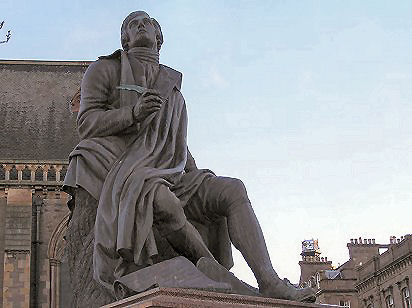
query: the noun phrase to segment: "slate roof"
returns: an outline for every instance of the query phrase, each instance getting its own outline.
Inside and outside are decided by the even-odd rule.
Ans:
[[[70,101],[78,89],[83,75],[90,62],[7,60],[0,60],[0,159],[49,160],[67,159],[69,154],[78,141],[76,129],[76,114],[70,111]]]

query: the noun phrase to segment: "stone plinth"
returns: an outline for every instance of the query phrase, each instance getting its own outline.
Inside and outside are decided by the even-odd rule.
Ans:
[[[207,308],[252,307],[256,308],[263,307],[292,308],[324,308],[333,306],[315,304],[303,303],[293,301],[240,295],[228,294],[188,289],[156,288],[139,294],[111,304],[102,307],[106,308],[119,307],[142,308],[154,307],[159,308],[188,308],[190,307]]]

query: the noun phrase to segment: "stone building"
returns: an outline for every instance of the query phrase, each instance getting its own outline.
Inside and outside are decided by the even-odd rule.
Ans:
[[[410,308],[409,281],[412,274],[412,236],[408,235],[398,240],[392,236],[389,244],[377,244],[374,239],[351,239],[347,245],[349,253],[349,260],[335,269],[327,258],[320,258],[320,249],[315,253],[306,251],[307,245],[303,245],[302,254],[302,259],[299,263],[301,270],[300,286],[311,286],[317,289],[317,303],[332,304],[350,308]],[[381,250],[387,250],[381,254]]]
[[[68,197],[60,188],[67,169],[68,155],[78,141],[75,125],[76,115],[70,109],[70,103],[79,86],[83,74],[89,63],[84,62],[33,61],[0,60],[0,248],[0,307],[70,307],[69,292],[62,292],[69,288],[67,269],[64,258],[64,233],[69,216],[66,204]]]
[[[357,269],[358,281],[355,286],[358,292],[360,303],[367,308],[377,308],[382,307],[393,308],[398,307],[407,308],[411,308],[411,300],[410,293],[411,287],[410,280],[412,277],[412,235],[407,235],[398,239],[391,237],[389,247],[384,253],[365,262]]]

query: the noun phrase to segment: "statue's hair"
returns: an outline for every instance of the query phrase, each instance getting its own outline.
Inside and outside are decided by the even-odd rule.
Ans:
[[[129,22],[138,15],[144,13],[148,15],[146,12],[142,11],[135,11],[131,13],[124,19],[124,20],[121,27],[121,43],[124,50],[127,51],[129,47],[128,44],[130,39],[127,33],[126,29]],[[160,25],[154,18],[150,18],[152,23],[155,28],[156,37],[157,45],[157,49],[159,52],[163,43],[163,36]]]

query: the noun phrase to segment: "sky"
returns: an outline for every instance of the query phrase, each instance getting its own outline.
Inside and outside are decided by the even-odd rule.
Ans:
[[[219,175],[237,177],[245,183],[251,201],[264,233],[273,265],[280,276],[298,282],[300,273],[299,264],[302,239],[318,239],[322,253],[337,266],[348,260],[347,244],[351,238],[375,238],[378,243],[388,243],[391,235],[400,236],[412,232],[412,120],[412,1],[292,1],[233,1],[77,1],[30,1],[0,0],[0,21],[5,20],[0,39],[11,29],[12,37],[8,43],[0,45],[0,59],[77,60],[92,60],[120,48],[120,24],[132,10],[145,10],[162,25],[164,40],[160,57],[160,62],[183,72],[182,92],[187,105],[189,120],[188,144],[199,168],[209,168]],[[236,250],[234,274],[255,286],[253,275]]]

